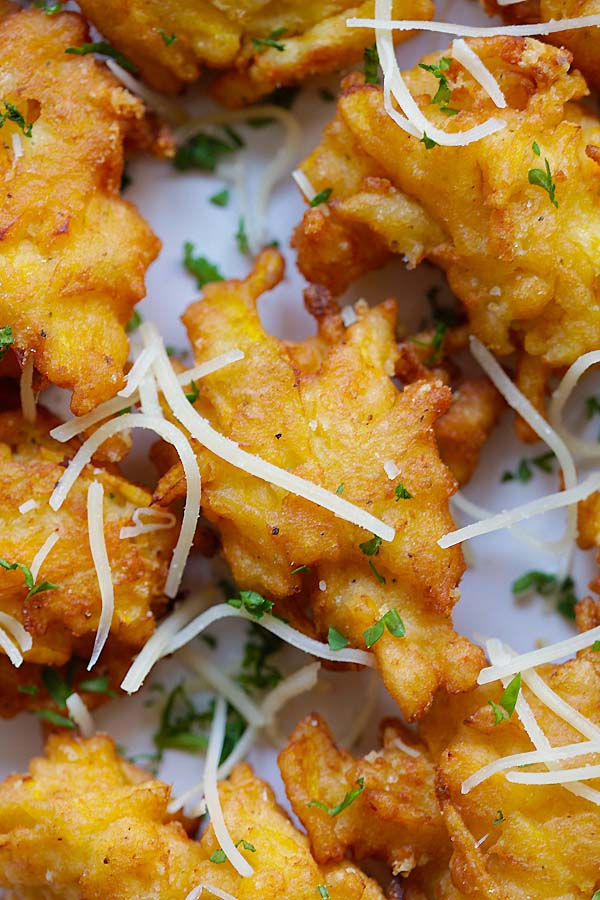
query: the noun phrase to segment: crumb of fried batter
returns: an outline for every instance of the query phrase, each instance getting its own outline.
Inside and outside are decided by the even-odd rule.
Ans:
[[[69,12],[49,16],[38,10],[24,10],[0,19],[0,74],[3,102],[10,102],[25,119],[24,129],[11,120],[3,123],[0,147],[0,177],[4,187],[0,214],[0,322],[12,328],[17,354],[22,363],[33,354],[36,370],[50,382],[73,391],[72,410],[80,415],[117,392],[123,386],[128,347],[125,325],[132,315],[134,304],[145,295],[145,271],[158,252],[160,243],[132,204],[120,199],[119,190],[123,164],[123,141],[140,133],[145,109],[93,55],[79,56],[64,52],[89,40],[85,24],[79,15]],[[17,157],[13,140],[21,148]],[[31,123],[31,137],[24,133]]]
[[[432,74],[417,66],[404,75],[423,112],[438,126],[451,131],[464,130],[493,116],[504,120],[508,127],[467,146],[429,148],[399,128],[384,110],[382,89],[353,74],[346,80],[336,117],[324,132],[321,142],[300,167],[316,190],[332,188],[329,203],[307,210],[294,238],[300,268],[307,278],[340,293],[350,281],[399,254],[410,268],[427,258],[445,270],[450,287],[465,306],[472,330],[495,354],[506,355],[516,349],[537,361],[527,372],[521,367],[520,385],[537,407],[543,407],[547,373],[573,362],[578,356],[600,344],[600,283],[596,276],[596,249],[600,236],[600,168],[587,147],[600,145],[599,119],[575,102],[588,93],[582,75],[572,68],[569,52],[529,39],[503,36],[469,42],[501,85],[507,101],[506,109],[497,109],[483,90],[457,62],[450,63],[451,105],[460,112],[449,119],[431,100],[438,84]],[[558,209],[545,189],[529,182],[529,172],[544,165],[548,159]],[[428,56],[424,64],[435,64],[447,52]]]
[[[460,550],[441,551],[436,539],[453,527],[447,501],[455,489],[455,481],[438,456],[433,427],[452,401],[450,390],[438,380],[420,380],[399,391],[392,380],[397,352],[395,337],[396,303],[390,300],[371,310],[365,303],[356,305],[357,323],[345,330],[338,311],[309,294],[309,308],[318,313],[318,337],[297,344],[285,343],[265,333],[255,307],[259,296],[282,279],[283,258],[270,248],[259,257],[255,270],[246,280],[207,284],[202,300],[187,309],[184,318],[197,363],[237,346],[246,356],[232,367],[204,378],[197,409],[220,431],[246,450],[341,495],[397,528],[395,541],[379,545],[369,557],[360,546],[372,536],[315,505],[236,469],[201,447],[195,447],[202,476],[204,514],[220,533],[223,552],[238,585],[310,613],[313,633],[325,640],[330,626],[344,634],[353,646],[365,647],[363,633],[391,608],[398,609],[407,630],[404,639],[386,632],[372,647],[387,687],[408,717],[423,715],[438,687],[459,691],[472,687],[483,658],[480,650],[455,633],[450,618],[463,568]],[[164,491],[169,498],[184,490],[183,474],[178,466],[165,476]],[[400,474],[391,481],[383,466],[392,459]]]
[[[11,715],[23,708],[37,708],[48,704],[46,693],[18,693],[18,686],[39,684],[41,666],[62,667],[75,656],[89,660],[102,608],[98,580],[89,547],[87,516],[87,491],[91,481],[99,481],[104,487],[105,536],[114,587],[115,610],[109,639],[101,660],[118,676],[153,632],[154,616],[165,609],[164,582],[178,531],[177,526],[121,541],[120,528],[130,524],[134,509],[152,504],[148,492],[123,478],[115,467],[86,466],[60,510],[54,512],[47,502],[78,442],[62,445],[50,437],[48,431],[59,423],[40,405],[36,425],[26,424],[20,411],[0,411],[0,557],[10,563],[19,562],[29,566],[49,535],[56,532],[60,538],[42,564],[37,581],[47,581],[59,587],[37,593],[25,601],[27,591],[22,570],[0,570],[0,610],[20,620],[33,639],[33,648],[24,654],[26,662],[21,671],[8,665],[0,667],[0,715]],[[19,506],[32,498],[37,504],[33,510],[20,515]]]
[[[315,900],[321,884],[341,900],[384,900],[380,888],[350,861],[320,867],[311,856],[307,837],[296,830],[284,812],[277,806],[272,790],[244,764],[236,766],[229,779],[218,784],[226,824],[235,842],[244,840],[253,850],[241,845],[240,850],[255,871],[251,877],[241,878],[228,861],[218,864],[209,859],[218,846],[211,824],[198,842],[188,837],[178,817],[167,814],[171,788],[119,757],[110,738],[99,735],[86,741],[72,736],[52,737],[47,744],[46,757],[32,760],[29,775],[11,775],[0,786],[0,885],[32,900],[46,899],[49,883],[55,896],[76,896],[81,900],[138,900],[149,897],[159,900],[183,900],[196,885],[209,884],[234,895],[239,900]]]

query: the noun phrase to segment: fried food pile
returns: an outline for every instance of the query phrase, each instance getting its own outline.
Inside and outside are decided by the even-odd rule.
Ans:
[[[144,278],[147,267],[159,252],[159,241],[131,204],[119,198],[124,143],[146,140],[143,104],[131,95],[93,55],[74,55],[65,51],[87,43],[89,36],[82,18],[72,12],[49,16],[40,11],[16,11],[3,1],[0,5],[0,76],[2,86],[1,117],[0,178],[3,186],[0,216],[0,325],[11,326],[15,349],[22,364],[32,355],[37,372],[50,382],[73,391],[72,408],[76,413],[86,412],[118,391],[124,384],[124,369],[129,350],[125,329],[135,303],[145,295]]]
[[[493,896],[509,900],[589,900],[600,885],[600,807],[560,785],[537,786],[511,783],[498,773],[464,795],[461,790],[463,782],[482,767],[504,756],[534,750],[516,713],[496,724],[495,712],[489,701],[500,703],[502,687],[491,685],[453,698],[439,697],[419,727],[421,740],[410,734],[398,723],[384,722],[382,749],[358,760],[336,747],[326,726],[314,715],[300,723],[280,757],[280,767],[292,807],[306,827],[317,859],[337,859],[349,849],[351,858],[383,857],[396,873],[409,874],[402,881],[406,900],[483,900]],[[589,650],[565,664],[537,669],[545,682],[561,698],[595,724],[600,725],[600,653]],[[553,748],[585,740],[580,733],[552,712],[524,686],[523,695]],[[363,779],[363,791],[345,810],[334,814],[306,805],[316,798],[332,809],[359,778]],[[593,755],[560,762],[560,768],[579,766],[595,760]],[[532,765],[522,771],[545,771],[544,766]]]
[[[98,28],[139,70],[142,77],[156,89],[169,93],[198,78],[203,67],[226,71],[211,88],[214,96],[231,107],[251,103],[281,86],[299,83],[312,74],[336,71],[359,61],[365,48],[374,42],[369,31],[347,29],[345,22],[349,16],[373,16],[374,0],[319,0],[278,2],[194,0],[133,0],[124,7],[120,0],[82,0],[80,6],[83,12]],[[434,13],[432,0],[393,0],[394,15],[399,18],[430,19]],[[409,35],[398,35],[395,40],[404,41]]]
[[[30,568],[34,557],[52,533],[60,537],[42,564],[35,585],[47,582],[54,586],[29,595],[22,568],[0,569],[0,611],[19,620],[33,639],[33,648],[24,654],[25,663],[17,670],[3,653],[0,657],[0,715],[10,716],[24,708],[39,708],[53,705],[45,689],[44,674],[46,667],[61,668],[78,658],[88,663],[101,613],[101,596],[89,545],[86,492],[93,481],[99,481],[104,487],[104,532],[114,588],[115,609],[109,639],[100,659],[100,670],[106,669],[113,684],[118,685],[134,654],[152,635],[155,615],[167,608],[163,590],[178,527],[142,534],[134,538],[120,539],[120,528],[130,525],[133,510],[150,506],[151,495],[122,477],[115,467],[102,468],[92,464],[84,469],[61,508],[55,513],[47,503],[78,443],[61,444],[49,437],[48,431],[59,423],[40,406],[36,425],[26,424],[20,412],[5,410],[0,413],[0,559],[8,565],[18,563]],[[35,507],[21,514],[18,507],[33,499]]]
[[[597,118],[575,102],[587,94],[585,81],[571,66],[570,53],[530,39],[499,37],[470,41],[470,46],[498,80],[507,101],[507,109],[497,109],[484,91],[448,52],[425,58],[424,65],[434,66],[447,57],[449,67],[444,73],[452,92],[447,106],[459,113],[449,117],[432,100],[440,83],[433,73],[417,66],[404,75],[422,110],[438,126],[454,133],[496,116],[508,124],[504,129],[466,147],[430,147],[402,131],[384,110],[382,89],[355,75],[347,78],[336,116],[318,146],[301,167],[316,193],[331,188],[330,201],[308,209],[295,234],[299,266],[308,279],[339,293],[353,280],[399,253],[411,267],[428,258],[443,268],[451,288],[465,306],[472,331],[496,354],[505,355],[517,350],[522,357],[516,383],[539,408],[550,371],[572,363],[579,355],[600,345],[599,285],[596,262],[600,228],[600,169],[597,164],[600,126]],[[545,188],[529,181],[531,171],[545,172],[546,159],[551,177]]]
[[[242,879],[228,862],[210,861],[218,845],[210,825],[198,843],[188,836],[181,822],[167,812],[171,788],[118,756],[112,741],[103,735],[87,740],[55,735],[47,742],[47,757],[32,760],[29,775],[11,775],[0,787],[0,885],[29,900],[47,898],[49,889],[55,897],[76,895],[83,900],[138,900],[151,897],[157,900],[182,900],[199,885],[228,892],[240,900],[296,900],[312,900],[320,895],[319,886],[341,900],[384,900],[380,888],[351,862],[319,866],[312,857],[306,836],[297,831],[276,802],[271,789],[254,775],[248,765],[238,765],[228,781],[218,786],[226,824],[235,841],[246,842],[239,849],[254,869],[254,876]]]
[[[223,553],[239,587],[286,603],[298,626],[326,640],[330,628],[336,629],[354,647],[365,647],[364,633],[392,609],[400,615],[407,634],[402,638],[386,630],[372,646],[385,684],[409,719],[423,715],[439,687],[458,692],[472,687],[482,662],[481,651],[454,632],[450,615],[459,595],[457,586],[464,567],[460,550],[442,551],[435,541],[454,526],[447,505],[455,481],[438,456],[433,427],[451,403],[451,391],[436,379],[422,379],[406,385],[401,393],[391,381],[398,353],[394,335],[397,303],[390,300],[371,310],[364,302],[356,306],[357,322],[345,329],[337,306],[325,291],[307,292],[307,303],[318,324],[318,337],[299,343],[284,343],[264,332],[255,306],[260,295],[278,284],[283,274],[283,260],[276,250],[265,250],[246,281],[216,282],[205,287],[202,300],[190,306],[183,317],[197,364],[235,347],[244,351],[245,359],[204,379],[197,409],[222,433],[248,451],[343,496],[396,528],[396,539],[389,545],[311,503],[230,466],[200,446],[195,446],[203,484],[202,510],[221,536]],[[179,463],[162,480],[155,496],[169,501],[186,490]],[[393,463],[392,478],[383,466]]]

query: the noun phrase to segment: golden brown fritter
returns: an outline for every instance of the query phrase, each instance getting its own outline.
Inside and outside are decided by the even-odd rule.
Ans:
[[[0,884],[15,891],[17,897],[36,900],[53,896],[76,896],[82,900],[183,900],[192,889],[203,883],[231,893],[240,900],[314,900],[320,885],[326,885],[333,896],[346,900],[384,900],[379,887],[351,863],[319,867],[312,858],[306,836],[297,831],[283,811],[277,806],[271,789],[244,764],[237,767],[227,782],[220,783],[220,794],[225,820],[234,840],[245,840],[255,848],[255,852],[239,848],[256,871],[253,876],[242,879],[228,863],[212,863],[208,857],[218,848],[211,825],[198,843],[189,838],[180,822],[166,812],[171,789],[119,757],[111,740],[101,735],[86,741],[63,736],[49,739],[46,758],[33,759],[29,775],[11,775],[0,787]]]
[[[300,269],[310,279],[340,293],[351,280],[380,265],[393,254],[404,255],[410,267],[426,258],[443,267],[453,291],[466,307],[472,331],[497,354],[504,355],[520,347],[548,368],[562,367],[600,344],[600,284],[596,275],[597,246],[600,239],[600,172],[594,147],[600,145],[600,123],[574,102],[588,93],[582,76],[571,70],[569,53],[529,39],[498,37],[469,43],[500,82],[509,106],[498,110],[462,67],[453,61],[447,73],[452,89],[450,105],[460,112],[449,119],[430,101],[439,83],[429,71],[416,67],[405,76],[422,109],[439,126],[456,132],[495,116],[506,120],[507,128],[468,147],[427,147],[401,130],[384,111],[382,88],[361,83],[360,75],[347,79],[336,118],[325,131],[321,143],[301,167],[316,191],[333,188],[329,203],[309,209],[295,235]],[[528,182],[529,171],[544,166],[547,159],[555,186],[556,209],[547,190]],[[543,397],[543,383],[527,369],[521,382],[538,404]],[[426,58],[428,65],[438,61],[442,53]]]
[[[434,754],[441,744],[448,746],[441,754],[437,776],[437,793],[452,846],[450,874],[458,892],[425,893],[426,897],[464,897],[479,900],[495,896],[501,900],[588,900],[600,886],[600,813],[598,805],[569,793],[561,785],[543,786],[522,785],[508,782],[503,774],[493,776],[466,795],[461,793],[462,782],[479,768],[503,756],[534,749],[516,715],[495,725],[495,714],[486,699],[500,700],[501,686],[493,686],[458,699],[458,710],[450,704],[436,704],[422,731]],[[541,667],[538,672],[556,693],[598,726],[600,722],[600,654],[591,650],[562,665]],[[584,740],[581,735],[533,697],[525,686],[524,694],[552,747]],[[591,757],[561,762],[561,768],[584,765]],[[470,710],[464,705],[467,700],[472,704]],[[448,736],[453,726],[456,734]]]
[[[522,24],[544,22],[561,19],[600,14],[600,3],[596,0],[529,0],[508,5],[501,5],[493,0],[483,0],[483,5],[488,13],[502,16],[506,22],[513,24]],[[562,32],[542,38],[559,47],[564,47],[572,53],[574,64],[583,74],[591,86],[598,90],[600,86],[600,36],[596,27]]]
[[[115,607],[111,633],[100,661],[118,673],[150,636],[154,626],[154,614],[166,606],[163,591],[169,561],[178,531],[176,527],[121,540],[120,527],[130,525],[133,510],[151,505],[151,495],[116,472],[92,465],[85,468],[59,512],[52,511],[47,502],[76,446],[60,444],[49,437],[48,430],[58,423],[40,406],[37,425],[26,424],[20,412],[0,412],[0,558],[10,563],[18,562],[30,567],[35,555],[53,532],[59,533],[59,539],[42,565],[35,584],[48,580],[59,588],[41,591],[28,598],[23,571],[0,569],[0,610],[20,620],[33,639],[32,649],[25,654],[26,663],[16,671],[4,656],[0,657],[0,715],[12,715],[24,706],[46,706],[49,700],[44,692],[33,696],[16,692],[17,685],[40,685],[40,666],[63,667],[74,655],[89,660],[102,606],[97,577],[89,547],[87,516],[87,489],[94,480],[104,485],[105,536],[114,587]],[[32,498],[38,507],[20,515],[19,506]]]
[[[318,319],[319,337],[292,347],[265,333],[255,307],[259,296],[281,280],[284,261],[275,250],[266,250],[259,259],[255,271],[245,280],[207,284],[202,300],[188,308],[183,318],[198,363],[236,346],[245,352],[244,360],[203,380],[198,408],[218,430],[260,457],[333,491],[396,527],[395,541],[361,549],[371,536],[319,507],[231,467],[199,446],[196,450],[203,483],[202,512],[220,533],[224,553],[239,587],[257,591],[276,601],[295,597],[298,609],[310,608],[316,633],[326,639],[329,626],[344,634],[352,646],[365,647],[363,632],[395,607],[407,626],[404,639],[385,632],[373,647],[386,686],[408,717],[422,716],[439,686],[455,692],[471,688],[482,661],[480,650],[455,633],[450,618],[464,564],[459,550],[441,551],[436,538],[454,527],[447,506],[456,483],[437,455],[433,426],[450,404],[451,392],[438,381],[417,381],[399,392],[391,380],[398,351],[394,338],[396,303],[389,300],[372,310],[363,302],[356,305],[357,322],[345,330],[339,312],[321,295],[308,294],[309,307]],[[171,497],[185,488],[179,468],[166,475],[156,495]],[[383,467],[392,460],[400,473],[390,480]]]
[[[279,758],[279,765],[292,808],[308,832],[313,852],[318,862],[341,861],[349,851],[354,859],[379,858],[386,862],[394,874],[405,874],[437,857],[440,846],[447,841],[434,790],[434,766],[424,745],[397,720],[387,720],[382,723],[382,749],[357,760],[348,752],[337,747],[327,725],[314,713],[299,723]],[[363,781],[364,789],[345,810],[334,817],[321,808],[307,806],[315,798],[332,809],[359,784]],[[417,751],[414,757],[405,752],[405,745]]]
[[[129,352],[125,327],[135,303],[143,297],[145,270],[157,254],[160,243],[132,205],[119,197],[124,140],[140,131],[145,109],[94,57],[67,54],[65,49],[82,45],[89,38],[82,18],[72,12],[49,16],[40,11],[22,11],[0,20],[0,78],[3,84],[1,105],[10,102],[32,130],[29,138],[15,121],[5,121],[0,132],[0,180],[3,186],[0,213],[0,325],[11,325],[21,362],[33,354],[36,370],[52,383],[73,390],[72,409],[81,414],[115,393],[124,383],[123,369]]]
[[[81,10],[117,48],[138,66],[142,77],[156,89],[169,93],[198,78],[203,67],[227,70],[213,85],[213,95],[229,106],[245,105],[283,85],[296,84],[312,74],[336,71],[359,61],[365,48],[373,43],[373,36],[367,31],[346,28],[346,19],[351,16],[372,16],[374,11],[374,0],[269,0],[237,0],[130,0],[125,4],[119,0],[81,0]],[[433,12],[432,0],[393,0],[394,13],[398,18],[431,19]],[[395,39],[402,41],[411,35],[398,34]]]

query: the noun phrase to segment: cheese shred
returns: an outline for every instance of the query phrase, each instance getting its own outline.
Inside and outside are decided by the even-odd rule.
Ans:
[[[101,599],[101,613],[92,654],[87,669],[91,670],[98,660],[109,634],[114,611],[114,590],[110,565],[108,557],[104,533],[104,513],[103,508],[104,488],[100,482],[94,481],[89,484],[87,496],[88,532],[91,553],[97,576]]]

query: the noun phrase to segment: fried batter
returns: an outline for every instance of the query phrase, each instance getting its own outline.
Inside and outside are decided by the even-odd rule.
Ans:
[[[248,765],[238,765],[227,782],[220,783],[220,797],[227,826],[234,840],[247,841],[254,851],[239,847],[256,872],[249,878],[241,878],[227,861],[221,864],[209,861],[212,853],[219,848],[210,825],[199,843],[190,839],[179,821],[166,812],[171,789],[119,757],[110,738],[98,736],[86,741],[62,736],[49,739],[46,758],[33,759],[29,776],[11,775],[0,787],[0,884],[29,900],[41,900],[50,896],[76,896],[83,900],[182,900],[197,886],[204,883],[229,892],[241,900],[315,900],[321,884],[342,900],[384,900],[379,887],[351,863],[318,867],[310,853],[308,842],[277,805],[271,788],[254,776]]]
[[[315,858],[321,863],[343,860],[349,849],[354,859],[379,858],[388,864],[394,875],[407,874],[416,866],[421,866],[437,857],[440,845],[446,844],[446,836],[434,792],[434,767],[423,744],[395,719],[382,722],[382,749],[357,760],[349,753],[337,747],[327,726],[317,715],[311,715],[299,723],[278,759],[287,794],[294,811],[308,832]],[[320,808],[307,806],[314,798],[333,809],[344,796],[359,784],[363,779],[364,789],[346,809],[334,817]],[[414,757],[405,752],[406,745],[416,753]]]
[[[213,84],[213,95],[229,106],[246,105],[281,86],[299,83],[309,75],[339,70],[359,61],[365,47],[373,43],[372,33],[358,29],[348,29],[345,23],[348,16],[373,16],[374,0],[322,0],[265,2],[261,0],[219,0],[130,0],[125,7],[120,0],[81,0],[82,11],[117,48],[139,67],[142,77],[156,89],[170,93],[198,78],[203,67],[229,70]],[[394,13],[398,18],[430,19],[434,13],[432,0],[393,0]],[[401,42],[411,35],[399,35],[395,38]]]
[[[143,105],[122,87],[112,74],[92,57],[66,54],[67,48],[79,46],[89,39],[82,18],[72,12],[49,16],[40,11],[22,11],[0,20],[0,77],[3,86],[1,104],[10,103],[24,119],[24,125],[8,120],[2,125],[0,151],[0,177],[3,187],[0,221],[0,324],[11,326],[21,362],[33,354],[36,370],[52,383],[73,390],[72,409],[81,414],[115,393],[124,383],[123,369],[129,353],[125,326],[136,302],[143,297],[145,271],[158,252],[159,242],[131,204],[120,199],[119,188],[123,165],[123,141],[139,132],[144,114]]]
[[[441,551],[436,539],[453,527],[447,504],[456,484],[437,454],[433,426],[450,404],[451,392],[437,380],[413,382],[400,393],[391,380],[398,351],[394,338],[396,303],[389,300],[372,310],[363,302],[356,305],[357,322],[345,330],[339,312],[320,292],[307,294],[308,306],[318,320],[318,337],[297,345],[284,344],[265,333],[255,308],[258,297],[281,280],[284,261],[275,250],[266,250],[248,280],[214,283],[205,287],[203,300],[190,306],[183,317],[198,363],[234,347],[244,350],[244,360],[203,380],[198,408],[218,430],[252,453],[342,495],[397,528],[392,544],[369,542],[369,535],[319,507],[231,467],[201,447],[196,448],[203,484],[202,512],[220,533],[223,551],[239,587],[255,590],[276,601],[296,597],[296,608],[308,602],[317,635],[326,639],[330,626],[344,634],[352,646],[365,647],[363,632],[394,607],[406,626],[406,638],[395,637],[387,631],[372,645],[386,685],[407,717],[422,716],[439,686],[455,692],[472,687],[482,660],[479,650],[454,632],[450,617],[464,563],[459,550]],[[167,474],[156,495],[171,497],[186,490],[180,469]],[[390,479],[383,468],[389,460],[399,468],[397,476]]]
[[[295,235],[300,270],[310,279],[340,293],[351,280],[382,264],[392,254],[402,255],[410,267],[427,258],[443,267],[453,291],[466,306],[472,331],[496,353],[504,355],[521,348],[549,370],[572,363],[579,355],[600,345],[600,283],[597,277],[597,247],[600,240],[600,173],[594,147],[600,146],[600,126],[597,119],[573,102],[588,93],[582,76],[571,70],[569,53],[530,39],[500,37],[470,41],[471,47],[498,79],[509,105],[500,110],[455,60],[446,73],[452,88],[450,106],[460,112],[449,119],[431,100],[439,83],[430,72],[417,67],[406,74],[406,80],[424,112],[438,125],[454,132],[496,116],[506,120],[508,127],[468,147],[427,147],[401,130],[385,112],[381,87],[363,83],[359,75],[347,79],[336,117],[324,133],[322,142],[301,167],[316,192],[331,187],[330,201],[308,210]],[[529,182],[529,171],[543,167],[547,158],[555,190],[556,209],[547,190]],[[530,386],[533,403],[543,400],[544,384],[528,370],[521,386]],[[436,63],[448,53],[427,57],[425,64]]]
[[[26,599],[28,591],[22,570],[0,570],[0,610],[20,620],[33,639],[32,649],[25,654],[25,664],[17,671],[4,656],[0,657],[0,715],[11,715],[26,706],[35,708],[48,705],[47,693],[17,693],[17,685],[41,685],[41,666],[63,667],[74,655],[89,659],[100,617],[101,601],[97,577],[89,547],[87,516],[87,490],[92,481],[99,481],[104,487],[105,536],[114,587],[115,607],[111,633],[100,661],[118,674],[152,633],[155,613],[165,608],[163,591],[167,569],[178,531],[177,527],[120,540],[121,526],[130,525],[133,509],[150,506],[151,496],[116,472],[90,465],[77,480],[61,509],[54,513],[47,502],[76,446],[60,444],[49,437],[47,430],[58,423],[39,406],[37,425],[26,424],[20,412],[0,412],[0,558],[10,563],[21,563],[31,567],[34,557],[51,534],[58,533],[59,539],[41,566],[36,585],[45,580],[59,587],[41,591]],[[20,515],[19,505],[34,499],[37,508]]]

